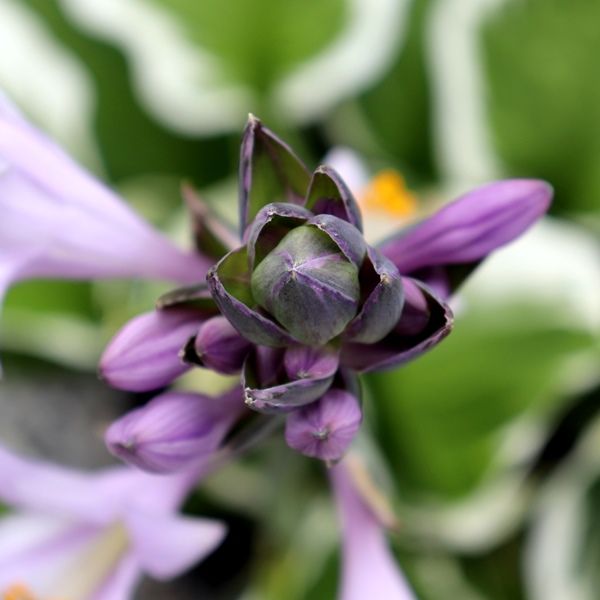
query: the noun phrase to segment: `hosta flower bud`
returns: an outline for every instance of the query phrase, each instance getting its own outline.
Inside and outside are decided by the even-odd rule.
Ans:
[[[338,389],[330,389],[324,396],[314,403],[293,412],[287,417],[285,436],[287,444],[294,449],[306,455],[328,461],[335,461],[340,459],[348,448],[359,428],[362,421],[362,411],[358,399],[352,394],[346,391]]]
[[[102,356],[99,369],[101,376],[116,388],[132,391],[148,391],[168,385],[171,381],[189,369],[189,365],[184,364],[179,357],[179,352],[198,330],[205,317],[202,312],[187,308],[172,309],[155,311],[141,315],[130,321],[113,339]]]
[[[111,453],[128,463],[150,472],[167,473],[182,470],[209,456],[219,445],[243,407],[240,388],[236,388],[220,397],[211,397],[193,393],[171,392],[157,397],[143,407],[132,411],[112,424],[106,432],[105,441]]]
[[[251,343],[241,336],[225,317],[218,316],[210,319],[203,323],[193,343],[194,355],[195,362],[222,374],[233,374],[239,372],[246,356],[251,347]]]
[[[252,293],[258,304],[273,315],[297,340],[310,345],[320,345],[340,334],[357,312],[360,296],[357,265],[353,264],[327,234],[313,226],[305,225],[296,228],[289,232],[278,245],[254,270],[251,281]]]

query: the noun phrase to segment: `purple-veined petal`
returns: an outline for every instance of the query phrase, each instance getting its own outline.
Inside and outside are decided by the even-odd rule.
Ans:
[[[173,308],[143,314],[129,321],[112,340],[106,349],[101,359],[99,368],[101,376],[113,387],[133,391],[148,391],[168,385],[171,381],[189,369],[189,365],[185,364],[179,356],[179,352],[185,345],[189,338],[195,335],[205,318],[202,312],[187,308]]]
[[[397,366],[415,358],[434,347],[450,333],[453,323],[453,316],[449,306],[442,302],[423,284],[410,278],[402,277],[405,298],[404,307],[400,318],[390,333],[378,342],[371,344],[345,342],[341,351],[341,364],[359,372],[365,372],[390,368]]]
[[[338,389],[329,389],[320,399],[291,413],[286,420],[285,438],[288,445],[294,449],[306,455],[328,461],[337,461],[343,456],[359,429],[362,421],[362,411],[358,398],[349,392]]]
[[[159,580],[166,580],[181,574],[211,553],[222,541],[226,533],[226,528],[221,522],[212,520],[170,515],[147,514],[142,511],[131,511],[125,518],[126,526],[131,538],[135,554],[144,572]]]
[[[368,598],[391,600],[417,600],[396,563],[386,540],[381,524],[361,497],[344,462],[329,470],[339,513],[343,537],[342,552],[342,580],[338,600],[364,600]]]
[[[552,189],[544,180],[513,179],[491,183],[475,189],[445,207],[429,218],[383,243],[379,249],[396,265],[401,274],[419,277],[420,271],[442,267],[468,266],[477,263],[494,250],[510,242],[523,233],[545,213],[551,203]]]
[[[368,294],[358,314],[348,325],[344,334],[347,340],[365,343],[374,343],[385,337],[394,327],[400,317],[404,303],[402,280],[395,266],[376,249],[369,247],[367,257],[359,274],[359,278],[363,292],[368,290]]]
[[[225,317],[218,316],[205,321],[200,328],[196,336],[187,347],[188,352],[184,354],[184,358],[195,364],[206,367],[222,374],[234,374],[240,371],[246,356],[253,345],[237,331]]]
[[[242,382],[246,404],[251,408],[260,412],[271,413],[287,412],[314,401],[323,395],[332,383],[338,364],[337,351],[329,347],[315,348],[293,348],[286,351],[292,353],[292,358],[288,358],[287,365],[282,351],[264,347],[258,347],[247,357],[242,374]],[[291,379],[286,372],[286,366],[291,372],[303,363],[302,373],[295,372],[300,378]],[[298,355],[306,352],[304,359]]]
[[[214,267],[208,273],[207,280],[213,298],[223,314],[240,333],[244,337],[256,344],[271,346],[284,346],[294,342],[291,336],[272,320],[260,313],[254,306],[254,301],[250,288],[250,276],[246,248],[243,247],[229,253]]]
[[[203,279],[211,261],[199,255],[182,252],[138,216],[111,191],[93,178],[68,157],[61,149],[17,115],[17,111],[4,100],[0,107],[0,213],[0,244],[3,249],[1,260],[10,260],[10,265],[19,264],[11,280],[39,277],[83,278],[145,277],[189,283]]]
[[[329,166],[321,166],[316,169],[312,177],[307,195],[306,208],[317,214],[327,214],[335,216],[348,222],[362,232],[362,220],[360,210],[356,201],[349,188],[337,172]]]
[[[312,217],[313,213],[301,206],[288,203],[275,202],[264,206],[258,213],[247,230],[247,240],[248,262],[250,270],[254,269],[255,263],[260,262],[271,250],[275,248],[287,233],[295,227],[302,224]]]
[[[107,431],[105,437],[106,444],[112,453],[126,462],[146,471],[158,473],[167,473],[182,470],[207,459],[220,444],[229,429],[244,409],[241,390],[237,388],[219,397],[211,397],[193,393],[169,392],[155,398],[145,406],[130,412],[112,424]]]
[[[243,136],[240,154],[240,231],[242,238],[246,229],[263,206],[273,202],[289,202],[295,204],[303,204],[310,179],[309,172],[290,147],[262,124],[256,117],[250,115]]]

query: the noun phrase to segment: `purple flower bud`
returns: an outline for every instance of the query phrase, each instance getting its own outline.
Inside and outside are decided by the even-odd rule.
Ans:
[[[552,189],[544,180],[514,179],[495,182],[480,187],[468,193],[417,225],[393,237],[382,245],[381,250],[396,266],[402,275],[409,275],[428,282],[432,274],[436,279],[440,279],[439,266],[448,269],[448,284],[450,288],[456,287],[453,281],[457,267],[472,268],[494,250],[512,241],[524,232],[545,213],[551,203]],[[465,277],[457,274],[458,284]]]
[[[171,381],[189,369],[189,365],[184,364],[179,357],[179,352],[190,338],[196,333],[205,318],[201,312],[195,310],[174,308],[161,311],[155,311],[138,316],[127,323],[113,339],[102,356],[99,369],[100,375],[114,387],[131,391],[148,391],[168,385]]]
[[[294,449],[306,455],[328,461],[335,461],[340,459],[348,448],[359,428],[362,421],[362,412],[358,398],[346,391],[338,389],[331,389],[319,400],[290,414],[287,418],[285,436],[287,444]]]
[[[110,452],[124,461],[146,471],[161,473],[180,471],[196,464],[210,455],[219,446],[230,427],[239,416],[244,407],[240,389],[236,388],[220,397],[210,397],[192,393],[170,392],[157,397],[145,406],[132,411],[111,425],[105,435],[105,440]]]
[[[308,345],[321,345],[340,334],[356,313],[360,297],[357,266],[348,260],[341,250],[326,233],[313,226],[303,225],[289,232],[279,244],[254,270],[251,281],[252,295],[259,305],[270,313],[299,341]]]
[[[246,356],[251,347],[251,343],[241,336],[225,317],[219,316],[210,319],[202,324],[194,342],[195,357],[201,365],[223,374],[234,374],[240,371]]]

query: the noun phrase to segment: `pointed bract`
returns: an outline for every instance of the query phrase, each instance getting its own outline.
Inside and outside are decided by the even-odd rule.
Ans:
[[[229,253],[223,259],[208,272],[207,281],[214,300],[223,314],[240,333],[244,337],[255,344],[271,346],[283,346],[293,342],[293,338],[273,320],[259,312],[251,292],[248,265],[247,249],[243,247]]]
[[[316,214],[327,214],[335,216],[350,223],[362,232],[362,220],[360,210],[356,201],[349,188],[337,172],[329,166],[320,166],[313,174],[307,195],[306,208]]]
[[[395,266],[386,258],[374,248],[369,248],[366,259],[359,274],[359,279],[362,292],[367,295],[358,314],[349,324],[344,334],[346,339],[357,342],[368,343],[375,343],[385,337],[394,327],[401,315],[404,303],[402,280]]]
[[[246,404],[254,410],[266,413],[285,413],[315,401],[324,394],[331,384],[338,366],[337,350],[327,347],[318,348],[295,347],[285,352],[281,350],[262,347],[258,347],[247,357],[242,374],[242,382]],[[291,352],[292,356],[286,360],[285,356]]]
[[[424,284],[409,278],[402,278],[405,295],[404,307],[400,318],[390,333],[379,341],[371,344],[347,342],[341,348],[341,364],[359,372],[367,372],[395,367],[419,356],[434,347],[450,333],[453,323],[453,316],[449,307],[435,296]]]
[[[240,234],[243,238],[246,228],[263,206],[273,202],[288,202],[296,204],[303,204],[310,179],[310,174],[302,162],[285,142],[281,140],[255,117],[250,115],[243,137],[240,154]]]

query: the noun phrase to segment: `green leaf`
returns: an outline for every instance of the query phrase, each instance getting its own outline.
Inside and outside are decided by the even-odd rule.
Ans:
[[[502,434],[502,429],[520,416],[550,410],[560,398],[557,387],[560,366],[575,352],[590,346],[592,340],[585,334],[553,326],[551,319],[515,306],[512,311],[472,314],[457,321],[454,332],[434,351],[397,371],[372,375],[366,378],[372,391],[376,430],[401,490],[411,496],[436,495],[447,500],[470,493],[489,471]]]

